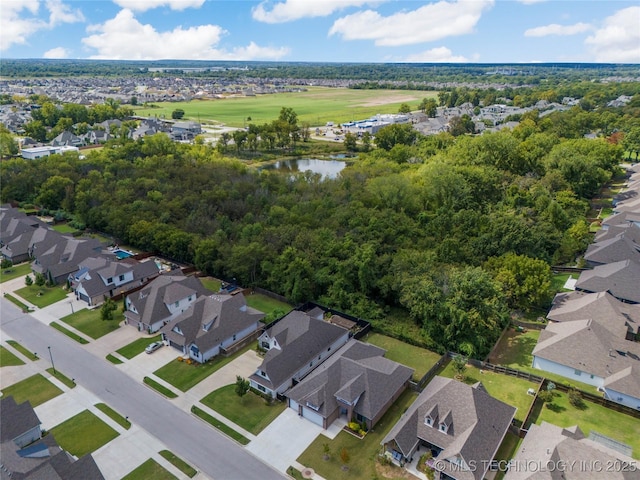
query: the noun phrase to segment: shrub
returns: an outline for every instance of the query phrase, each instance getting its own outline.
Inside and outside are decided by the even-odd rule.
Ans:
[[[27,275],[25,278],[25,282],[26,286],[31,286],[33,284],[33,280],[30,275]]]
[[[573,388],[572,388],[568,391],[568,395],[569,403],[573,406],[577,408],[582,408],[584,405],[584,403],[581,395],[580,392]]]
[[[0,262],[0,268],[4,269],[9,268],[13,266],[13,264],[10,259],[3,258]]]
[[[35,284],[38,286],[44,286],[46,282],[46,280],[45,276],[41,273],[36,273],[35,276]]]

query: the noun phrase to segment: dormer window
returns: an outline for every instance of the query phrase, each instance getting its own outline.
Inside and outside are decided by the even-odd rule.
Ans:
[[[426,426],[432,427],[433,425],[433,420],[430,416],[426,416],[424,421]]]
[[[448,429],[448,426],[445,424],[444,423],[440,423],[439,428],[440,431],[446,433],[447,433]]]

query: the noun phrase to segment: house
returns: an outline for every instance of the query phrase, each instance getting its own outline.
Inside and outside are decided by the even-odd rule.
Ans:
[[[632,223],[639,227],[640,227],[640,212],[622,211],[624,212],[616,213],[606,218],[602,223],[602,229],[606,230],[612,226],[628,224]]]
[[[596,242],[598,242],[613,238],[623,233],[625,234],[625,237],[630,238],[635,244],[640,245],[640,227],[635,224],[631,223],[627,223],[625,224],[612,226],[605,230],[601,229],[597,232],[594,238]]]
[[[188,309],[196,300],[197,296],[209,295],[213,293],[206,289],[196,277],[185,276],[180,272],[170,272],[158,276],[143,288],[127,296],[125,300],[125,323],[134,326],[140,331],[146,331],[150,333],[155,333],[164,325]]]
[[[628,228],[621,233],[614,237],[592,243],[587,249],[583,257],[590,266],[596,266],[626,260],[632,260],[637,263],[640,263],[640,244],[636,243],[631,237],[634,231]],[[635,229],[639,228],[632,224]],[[627,232],[632,232],[628,236]]]
[[[590,292],[600,292],[607,291],[619,300],[631,303],[640,303],[640,272],[640,264],[630,260],[624,260],[607,264],[597,266],[592,270],[587,270],[582,272],[575,285],[575,289],[579,291]]]
[[[616,480],[630,480],[638,478],[637,461],[630,457],[630,452],[615,451],[609,446],[600,442],[597,436],[587,438],[578,426],[563,428],[543,421],[540,425],[532,424],[514,457],[508,464],[508,470],[503,480],[595,480],[599,479]]]
[[[171,320],[160,330],[164,341],[195,361],[203,363],[223,352],[231,346],[243,341],[259,330],[261,321],[265,317],[263,313],[247,306],[244,295],[215,294],[197,298],[186,310]]]
[[[118,261],[104,257],[90,257],[80,263],[77,271],[69,275],[69,282],[72,289],[76,293],[76,298],[87,302],[89,306],[99,305],[106,299],[144,285],[159,275],[160,271],[158,265],[153,261],[145,261],[141,262],[129,258]]]
[[[275,397],[301,381],[308,374],[349,340],[349,330],[325,321],[320,316],[314,316],[295,309],[280,320],[270,325],[258,339],[258,346],[267,351],[261,364],[253,375],[249,377],[251,387]]]
[[[202,131],[200,123],[194,122],[189,122],[186,121],[182,122],[175,122],[171,127],[171,132],[174,136],[179,137],[186,137],[191,138],[203,132]]]
[[[28,216],[17,209],[8,206],[4,206],[0,208],[0,253],[2,257],[11,261],[15,264],[23,262],[29,259],[29,247],[35,231],[40,228],[38,235],[47,235],[43,232],[51,231],[50,227],[34,216]]]
[[[347,421],[355,420],[360,423],[365,422],[369,430],[377,423],[387,410],[406,388],[413,374],[413,370],[403,365],[385,358],[383,349],[351,339],[334,354],[300,382],[287,392],[288,406],[296,411],[301,416],[325,428],[329,427],[335,419],[344,416]]]
[[[599,322],[591,318],[550,324],[542,332],[533,351],[533,367],[593,386],[604,393],[604,397],[630,407],[640,409],[640,343],[626,339],[628,328],[622,318],[617,325],[610,319],[603,319]]]
[[[483,479],[505,436],[517,409],[500,401],[488,394],[481,383],[470,386],[453,379],[436,376],[426,387],[406,412],[381,442],[386,455],[396,463],[402,465],[413,460],[414,455],[421,455],[420,451],[431,451],[433,458],[426,463],[436,471],[435,479],[476,480]]]
[[[60,448],[52,434],[42,437],[41,424],[33,408],[28,402],[17,404],[12,396],[0,398],[0,460],[0,479],[5,480],[15,479],[24,480],[74,480],[78,479],[105,480],[91,454],[86,455],[80,459],[76,459]]]
[[[51,145],[55,147],[60,146],[69,146],[78,147],[83,145],[84,143],[82,139],[69,131],[63,131],[51,141]]]

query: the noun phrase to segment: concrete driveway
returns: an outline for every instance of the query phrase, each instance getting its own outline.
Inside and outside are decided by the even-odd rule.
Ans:
[[[280,415],[252,441],[245,448],[261,459],[284,473],[288,467],[295,464],[296,460],[321,433],[329,438],[333,438],[340,432],[346,421],[337,420],[326,430],[301,417],[292,408],[288,408]]]

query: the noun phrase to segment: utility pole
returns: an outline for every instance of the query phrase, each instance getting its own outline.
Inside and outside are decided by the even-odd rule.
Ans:
[[[46,347],[48,348],[52,365],[53,369],[54,375],[57,375],[57,372],[56,372],[54,363],[52,355],[51,348],[50,346]]]

